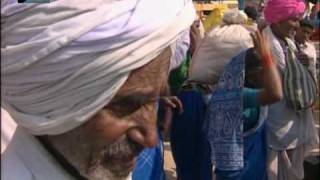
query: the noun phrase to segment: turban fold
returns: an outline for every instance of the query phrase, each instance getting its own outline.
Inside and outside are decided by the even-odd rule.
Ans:
[[[27,129],[30,133],[38,135],[51,135],[64,133],[75,128],[84,123],[110,102],[127,79],[131,71],[143,66],[152,60],[175,41],[186,28],[187,30],[196,18],[195,10],[191,0],[179,0],[175,1],[167,0],[158,1],[142,0],[114,1],[96,0],[60,0],[49,3],[29,4],[8,3],[1,12],[5,17],[1,18],[3,25],[1,32],[6,38],[1,39],[1,106],[8,111],[17,124]]]
[[[264,11],[264,15],[267,22],[267,23],[271,24],[283,21],[284,20],[286,20],[292,17],[296,17],[303,14],[305,9],[305,5],[304,1],[300,0],[269,0],[267,4]]]

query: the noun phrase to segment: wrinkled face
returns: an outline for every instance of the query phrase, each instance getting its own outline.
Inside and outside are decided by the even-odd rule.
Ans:
[[[296,41],[300,43],[304,43],[308,41],[313,32],[313,29],[309,27],[303,26],[304,27],[300,27],[297,31],[295,38]]]
[[[274,24],[274,26],[277,30],[281,38],[290,37],[294,37],[295,34],[297,29],[299,28],[299,22],[301,18],[299,17],[293,17],[289,19],[284,21],[279,22]]]
[[[113,99],[105,108],[101,110],[91,119],[82,125],[69,132],[60,135],[44,137],[59,153],[64,156],[66,160],[78,170],[81,175],[91,180],[102,180],[125,179],[133,169],[135,162],[135,157],[141,152],[144,147],[152,147],[157,144],[156,113],[156,101],[167,81],[168,70],[171,53],[170,49],[166,49],[165,51],[152,61],[143,67],[132,72],[126,82],[121,88]]]

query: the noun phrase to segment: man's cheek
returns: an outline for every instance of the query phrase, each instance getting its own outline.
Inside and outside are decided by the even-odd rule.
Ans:
[[[145,122],[151,123],[155,123],[157,120],[157,111],[159,107],[158,103],[155,103],[151,104],[140,111],[138,116],[136,117],[140,117],[139,122],[142,123],[147,123]]]
[[[101,141],[104,143],[112,143],[118,139],[122,136],[126,134],[127,130],[133,126],[133,123],[129,121],[112,117],[109,116],[109,118],[101,119],[97,119],[95,123],[90,126],[88,126],[86,130],[88,135],[92,141],[92,142]]]

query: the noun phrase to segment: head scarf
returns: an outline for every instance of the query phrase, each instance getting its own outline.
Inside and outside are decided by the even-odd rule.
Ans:
[[[303,0],[269,0],[264,10],[264,15],[267,22],[267,23],[271,24],[283,21],[288,19],[292,17],[298,17],[298,16],[303,14],[305,9],[305,4]]]
[[[1,39],[1,106],[6,109],[19,126],[26,128],[30,133],[38,135],[52,135],[64,133],[73,129],[84,123],[110,102],[117,92],[126,81],[131,71],[143,66],[152,60],[161,53],[176,40],[183,31],[190,27],[196,16],[192,0],[182,0],[176,1],[164,0],[155,5],[153,1],[145,0],[113,1],[93,0],[89,2],[85,0],[60,0],[49,3],[32,4],[34,3],[19,4],[15,2],[7,4],[5,9],[1,9],[1,15],[4,15],[1,32],[6,38]]]
[[[244,119],[243,114],[243,103],[242,90],[244,86],[245,66],[245,59],[246,51],[244,51],[230,60],[219,79],[218,88],[212,92],[212,96],[209,103],[207,119],[208,125],[208,139],[211,149],[211,160],[219,170],[238,170],[242,169],[244,165],[243,154],[243,123]]]

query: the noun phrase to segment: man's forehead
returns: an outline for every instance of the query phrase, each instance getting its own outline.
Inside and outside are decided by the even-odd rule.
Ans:
[[[156,93],[153,91],[159,90],[160,86],[162,86],[166,82],[168,74],[171,54],[171,52],[170,48],[168,48],[165,50],[158,56],[148,63],[142,67],[135,70],[131,72],[127,80],[117,93],[117,95],[130,95],[141,94],[152,95],[152,93]]]
[[[123,91],[119,91],[116,96],[115,99],[119,100],[120,99],[125,99],[131,97],[143,97],[154,98],[158,95],[155,90],[155,88],[151,87],[139,87],[133,88],[130,90]]]

